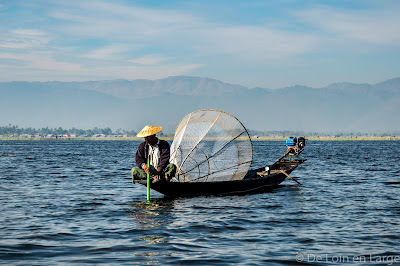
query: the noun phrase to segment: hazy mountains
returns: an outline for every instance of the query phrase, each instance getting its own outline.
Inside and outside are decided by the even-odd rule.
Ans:
[[[145,124],[158,124],[164,126],[166,133],[172,133],[181,118],[192,111],[209,108],[224,110],[236,116],[247,128],[257,130],[302,130],[308,132],[336,132],[340,131],[355,132],[389,132],[400,131],[400,77],[375,84],[336,83],[323,88],[313,88],[302,86],[296,86],[274,90],[259,88],[250,89],[243,86],[230,84],[207,78],[178,76],[157,80],[120,80],[77,82],[0,82],[0,124],[5,125],[9,123],[23,127],[29,126],[36,127],[69,127],[90,128],[96,126],[140,130]]]

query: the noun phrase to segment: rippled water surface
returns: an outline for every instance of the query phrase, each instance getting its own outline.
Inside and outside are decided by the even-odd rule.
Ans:
[[[298,187],[292,180],[286,180],[281,186],[270,193],[242,196],[185,198],[169,199],[153,190],[151,204],[146,204],[146,188],[130,181],[130,169],[134,164],[134,154],[139,142],[125,141],[0,141],[0,264],[17,264],[21,265],[44,264],[96,263],[115,264],[175,264],[224,265],[234,263],[245,265],[294,264],[298,261],[320,263],[378,263],[387,264],[400,262],[400,154],[400,142],[388,141],[378,141],[308,142],[303,157],[309,160],[292,173],[304,186]],[[254,167],[270,164],[286,150],[283,142],[254,142]]]

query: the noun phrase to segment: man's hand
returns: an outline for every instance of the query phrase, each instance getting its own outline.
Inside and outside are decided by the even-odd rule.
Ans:
[[[143,170],[147,173],[145,174],[149,174],[150,172],[150,171],[147,165],[145,163],[143,166]]]
[[[168,178],[166,174],[164,175],[156,175],[154,176],[154,180],[159,180],[166,179],[164,180],[168,181]]]

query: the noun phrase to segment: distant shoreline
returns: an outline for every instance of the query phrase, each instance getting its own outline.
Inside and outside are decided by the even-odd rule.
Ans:
[[[85,141],[143,141],[143,138],[131,137],[77,137],[73,138],[69,137],[57,138],[40,138],[32,137],[34,138],[10,137],[0,137],[1,141],[13,140],[28,141],[71,141],[75,140],[80,141],[80,140]],[[400,136],[387,136],[383,137],[371,136],[344,137],[332,137],[328,136],[312,137],[306,137],[307,140],[316,141],[400,141]],[[251,140],[254,141],[284,141],[289,137],[276,137],[264,136],[260,136],[256,138],[252,137]],[[174,137],[159,137],[160,139],[172,141]],[[210,138],[210,140],[215,140],[215,138]]]

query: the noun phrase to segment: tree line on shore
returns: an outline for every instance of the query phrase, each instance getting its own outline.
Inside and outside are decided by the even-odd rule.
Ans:
[[[281,137],[294,136],[317,137],[336,137],[338,138],[343,137],[350,138],[363,136],[370,137],[383,137],[400,136],[400,132],[377,133],[355,132],[347,132],[343,131],[333,132],[315,132],[293,131],[288,130],[278,131],[266,131],[248,130],[249,134],[252,136],[276,136]]]
[[[34,128],[30,127],[26,128],[22,128],[16,125],[10,125],[4,126],[0,126],[0,136],[5,137],[18,137],[24,135],[29,135],[33,136],[37,135],[42,136],[61,136],[65,134],[79,137],[108,136],[120,136],[135,137],[138,133],[133,130],[118,129],[113,131],[110,127],[102,128],[95,127],[91,129],[79,129],[75,128],[65,129],[61,127],[55,128]],[[284,131],[265,131],[249,130],[248,132],[252,137],[257,136],[275,136],[279,137],[292,136],[298,136],[315,137],[322,136],[345,137],[354,137],[363,136],[378,137],[399,136],[400,132],[380,133],[341,132],[329,133],[314,132],[292,131],[288,130]],[[157,135],[165,137],[173,137],[173,134],[166,134],[161,132]]]
[[[110,127],[105,128],[101,128],[95,127],[92,129],[76,129],[78,128],[63,129],[62,127],[54,128],[48,128],[50,127],[42,128],[34,128],[30,127],[26,128],[21,128],[18,126],[12,124],[5,126],[0,126],[0,135],[4,136],[13,137],[18,137],[22,135],[29,135],[50,136],[48,135],[57,136],[61,136],[65,134],[72,135],[79,137],[92,137],[97,135],[110,136],[126,136],[131,137],[136,136],[137,133],[135,131],[131,130],[118,129],[114,131]]]

